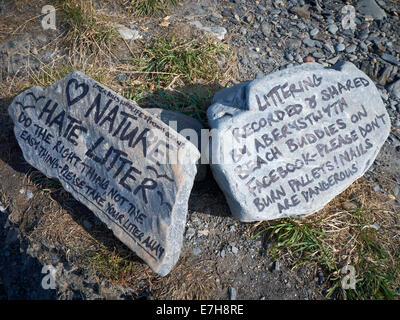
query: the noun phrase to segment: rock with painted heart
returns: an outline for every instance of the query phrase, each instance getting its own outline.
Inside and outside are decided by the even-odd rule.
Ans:
[[[147,263],[154,271],[163,276],[168,274],[178,259],[182,243],[188,205],[188,200],[196,172],[196,162],[200,156],[198,150],[182,136],[164,124],[161,120],[99,83],[79,72],[75,71],[46,89],[39,87],[33,87],[19,94],[9,107],[8,111],[14,123],[14,133],[27,162],[49,177],[58,179],[66,190],[87,207],[110,228],[117,237]]]
[[[212,106],[207,111],[210,127],[215,130],[212,139],[213,151],[211,161],[211,169],[216,180],[226,197],[233,215],[242,221],[254,221],[305,216],[318,211],[365,173],[372,164],[390,131],[390,120],[379,93],[372,80],[352,64],[341,62],[330,68],[314,63],[308,63],[271,74],[261,79],[239,84],[233,87],[222,90],[215,95]]]

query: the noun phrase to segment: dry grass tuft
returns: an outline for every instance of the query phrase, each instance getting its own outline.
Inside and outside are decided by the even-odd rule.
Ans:
[[[316,268],[322,267],[331,274],[332,287],[328,295],[347,299],[369,299],[392,298],[396,296],[395,291],[400,285],[400,276],[399,272],[400,260],[399,250],[400,244],[400,227],[394,203],[385,196],[377,193],[372,189],[365,178],[361,178],[354,183],[345,191],[328,204],[324,209],[313,215],[299,219],[285,219],[257,224],[257,234],[263,233],[270,244],[269,253],[287,261],[294,268],[302,264],[312,265]],[[356,290],[343,290],[340,284],[343,277],[341,270],[346,264],[356,267],[358,280]]]
[[[107,56],[111,54],[109,46],[112,44],[117,34],[116,30],[106,16],[101,16],[94,10],[92,0],[59,0],[60,4],[61,12],[67,26],[67,30],[63,40],[72,53],[84,56],[91,53],[96,55],[101,54]]]
[[[228,69],[219,67],[218,61],[229,59],[231,56],[226,45],[214,39],[207,37],[202,37],[191,40],[187,40],[173,36],[166,37],[162,36],[148,43],[142,43],[142,47],[139,52],[131,52],[134,54],[130,60],[132,63],[119,66],[118,70],[127,74],[130,76],[124,95],[137,101],[146,97],[147,93],[159,90],[174,90],[178,87],[182,87],[195,84],[208,85],[218,83],[222,84],[226,83],[230,76]]]
[[[168,6],[172,5],[176,6],[179,0],[124,0],[122,2],[123,6],[127,8],[127,10],[137,16],[150,16],[162,13],[166,10]]]
[[[107,279],[118,285],[128,286],[137,292],[146,291],[151,294],[156,293],[155,299],[196,300],[203,300],[210,299],[216,284],[215,279],[211,273],[205,271],[204,265],[211,262],[202,260],[199,264],[186,258],[181,258],[170,274],[165,277],[158,276],[146,265],[130,250],[117,241],[110,242],[110,239],[103,238],[89,254],[88,263],[96,275]]]
[[[157,276],[151,271],[149,267],[142,262],[132,251],[114,239],[106,238],[102,234],[98,234],[99,239],[104,238],[101,240],[97,240],[93,249],[88,254],[87,262],[95,275],[105,278],[119,285],[128,286],[138,292],[140,292],[144,287],[151,291],[152,287],[152,282]]]
[[[71,59],[67,59],[69,60],[61,64],[62,63],[53,63],[49,65],[44,66],[39,73],[32,72],[31,71],[29,75],[31,84],[40,86],[46,88],[54,83],[59,80],[63,78],[72,71],[76,70],[80,71],[84,73],[88,76],[101,83],[111,88],[115,87],[115,83],[113,80],[113,74],[108,70],[106,65],[94,62],[95,63],[91,62],[87,59],[79,61],[78,62]]]
[[[67,204],[75,202],[73,198],[68,192],[64,190],[61,184],[55,179],[49,179],[37,170],[30,170],[25,176],[23,184],[27,186],[32,186],[41,191],[44,198],[51,200],[45,203],[40,214],[39,220],[35,228],[29,236],[43,242],[51,244],[56,247],[61,248],[68,254],[81,255],[91,249],[93,245],[93,238],[74,218],[71,214],[74,210]],[[60,204],[60,199],[62,199],[62,207]]]
[[[216,289],[216,283],[214,275],[210,272],[206,271],[206,265],[216,262],[209,260],[205,260],[198,262],[188,260],[188,258],[181,258],[170,274],[164,278],[159,277],[155,284],[159,292],[158,298],[161,299],[188,300],[207,300],[212,298],[211,294]]]

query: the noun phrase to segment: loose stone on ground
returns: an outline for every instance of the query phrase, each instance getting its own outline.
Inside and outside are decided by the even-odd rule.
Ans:
[[[307,63],[300,66],[288,68],[253,81],[245,82],[218,92],[214,97],[212,106],[207,111],[210,127],[217,130],[213,140],[213,148],[211,167],[215,179],[224,193],[233,215],[240,220],[246,222],[309,215],[321,209],[331,200],[364,174],[372,164],[390,131],[390,119],[379,93],[372,80],[351,63],[338,63],[330,69],[316,63]]]

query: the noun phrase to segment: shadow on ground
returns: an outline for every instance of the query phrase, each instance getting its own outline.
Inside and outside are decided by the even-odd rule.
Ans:
[[[46,271],[42,273],[43,267],[39,260],[25,253],[28,247],[28,242],[18,239],[18,231],[11,227],[3,227],[7,222],[6,213],[0,213],[0,299],[17,300],[23,299],[26,300],[52,300],[56,299],[56,294],[55,290],[43,288],[42,283],[43,278],[48,274]]]

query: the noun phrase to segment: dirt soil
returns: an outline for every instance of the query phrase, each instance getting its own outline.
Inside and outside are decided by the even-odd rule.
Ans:
[[[316,266],[303,266],[293,269],[291,264],[284,260],[277,262],[265,252],[269,245],[262,236],[254,237],[258,223],[241,223],[232,217],[224,196],[209,171],[206,181],[195,183],[190,197],[186,231],[180,259],[170,274],[163,278],[153,273],[140,259],[135,256],[85,207],[26,163],[14,136],[12,122],[7,113],[7,108],[17,93],[14,85],[33,72],[38,72],[47,64],[68,54],[56,45],[62,31],[43,30],[40,26],[40,7],[52,1],[18,1],[20,5],[15,5],[16,1],[0,0],[0,77],[1,81],[0,110],[0,299],[221,299],[248,299],[252,300],[285,299],[324,299],[329,286],[327,273]],[[366,177],[368,183],[379,193],[392,194],[400,182],[400,132],[395,128]],[[124,276],[107,277],[87,262],[89,257],[101,258],[101,252],[120,252],[120,256],[127,256],[131,270],[137,270],[128,280]],[[121,7],[110,1],[104,1],[102,6],[114,21],[126,25],[136,23],[145,36],[170,32],[160,25],[162,18],[137,19],[117,15]],[[187,14],[200,7],[198,1],[188,1],[169,12],[172,22],[171,29],[184,25],[189,36],[196,37],[199,31],[183,22]],[[57,272],[55,289],[43,289],[42,281],[47,272],[43,272],[43,266],[53,265]],[[257,73],[241,68],[232,83],[253,78]],[[120,39],[115,53],[119,58],[131,54]],[[397,209],[396,217],[400,219],[399,200],[389,199]],[[107,266],[114,265],[115,261],[108,262]],[[200,20],[204,15],[199,11]],[[116,259],[117,255],[106,258]],[[233,0],[229,5],[235,5]]]

